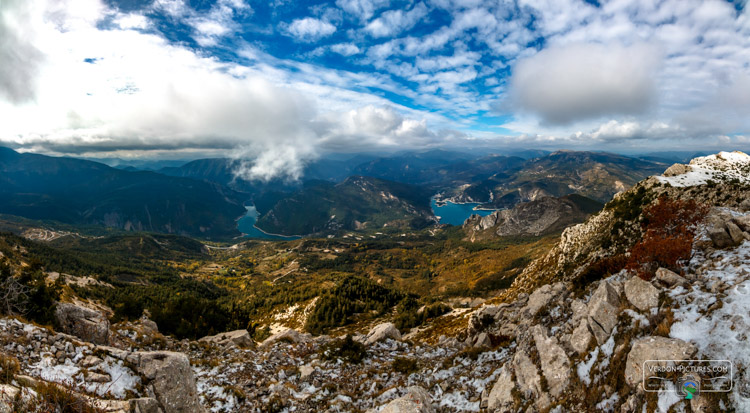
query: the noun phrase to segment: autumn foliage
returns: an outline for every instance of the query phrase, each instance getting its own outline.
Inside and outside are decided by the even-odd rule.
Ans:
[[[633,270],[643,279],[650,280],[659,267],[663,267],[679,272],[680,263],[691,258],[693,240],[696,234],[698,224],[708,212],[708,206],[700,204],[693,200],[676,200],[663,196],[643,210],[643,237],[632,249],[626,268]]]

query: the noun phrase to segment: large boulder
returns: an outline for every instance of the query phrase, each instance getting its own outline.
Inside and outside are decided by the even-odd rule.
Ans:
[[[511,411],[515,404],[512,392],[515,386],[512,375],[506,364],[501,369],[498,379],[492,388],[487,399],[487,408],[488,412],[504,412]]]
[[[532,328],[531,333],[534,339],[539,355],[541,364],[542,372],[547,382],[549,388],[549,392],[552,397],[558,397],[568,387],[570,380],[570,361],[565,352],[560,346],[555,337],[548,337],[544,327],[537,325]]]
[[[666,177],[672,177],[682,175],[692,171],[692,167],[688,165],[676,163],[671,166],[664,171],[663,176]]]
[[[633,344],[627,358],[625,372],[625,380],[630,386],[635,386],[641,383],[643,379],[643,363],[647,360],[688,360],[693,358],[697,352],[697,348],[693,344],[677,339],[658,336],[651,336],[636,340]]]
[[[149,380],[147,391],[153,395],[165,413],[202,413],[206,412],[199,401],[195,379],[188,358],[185,354],[165,351],[156,352],[135,352],[128,357],[128,361],[134,364],[138,372]]]
[[[233,345],[242,348],[248,348],[253,347],[255,343],[250,336],[248,331],[244,329],[222,333],[212,336],[207,336],[199,339],[199,342],[212,343],[221,346]]]
[[[431,398],[427,391],[420,387],[414,386],[407,389],[407,394],[402,397],[392,401],[383,407],[380,411],[380,413],[434,413],[435,411],[431,403]]]
[[[62,331],[75,336],[83,340],[98,344],[107,345],[109,338],[109,328],[110,324],[106,316],[102,313],[98,311],[71,303],[58,303],[55,310],[55,318]]]
[[[396,328],[394,324],[389,322],[380,324],[372,328],[368,334],[365,339],[365,345],[371,345],[377,342],[383,341],[389,338],[396,340],[401,340],[401,335],[397,328]]]
[[[589,326],[599,345],[603,344],[609,337],[613,329],[617,323],[617,316],[619,312],[620,302],[620,298],[616,288],[606,281],[602,281],[590,299],[588,306],[588,320]]]
[[[626,297],[630,303],[641,311],[645,311],[658,306],[659,290],[650,283],[636,276],[629,279],[624,285],[624,291]]]
[[[288,329],[273,335],[269,337],[261,343],[260,348],[265,349],[270,347],[274,344],[278,342],[284,342],[295,343],[293,344],[308,342],[311,340],[311,336],[308,334],[301,333],[293,329]]]

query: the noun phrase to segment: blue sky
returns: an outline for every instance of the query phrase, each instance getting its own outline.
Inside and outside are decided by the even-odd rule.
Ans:
[[[750,147],[750,14],[741,1],[709,0],[538,0],[454,1],[338,0],[328,2],[217,0],[5,0],[0,7],[0,144],[27,151],[88,156],[153,157],[235,156],[251,160],[250,176],[264,178],[280,174],[296,176],[304,163],[328,152],[380,151],[435,147],[501,150],[508,147],[594,149],[622,151],[730,149]]]

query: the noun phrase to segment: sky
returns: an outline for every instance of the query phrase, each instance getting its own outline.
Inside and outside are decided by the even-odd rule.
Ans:
[[[72,156],[138,158],[193,158],[227,156],[247,160],[245,174],[249,178],[300,177],[304,164],[325,154],[432,148],[468,148],[495,151],[505,148],[588,149],[619,151],[750,149],[750,12],[745,1],[707,0],[454,0],[337,0],[328,2],[229,0],[0,0],[0,145],[23,151]]]

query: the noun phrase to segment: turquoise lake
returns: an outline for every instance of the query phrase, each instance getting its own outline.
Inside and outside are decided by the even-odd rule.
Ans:
[[[292,240],[301,238],[296,236],[285,236],[268,234],[255,227],[258,216],[258,212],[254,206],[246,206],[247,211],[246,215],[239,219],[237,225],[238,230],[243,233],[245,237],[252,238],[258,238],[280,240]]]
[[[432,210],[435,216],[440,217],[439,222],[442,224],[448,224],[456,226],[462,225],[467,218],[474,214],[482,216],[490,215],[495,210],[473,210],[480,203],[472,203],[458,204],[450,202],[445,202],[444,206],[438,206],[434,197],[431,201]]]

